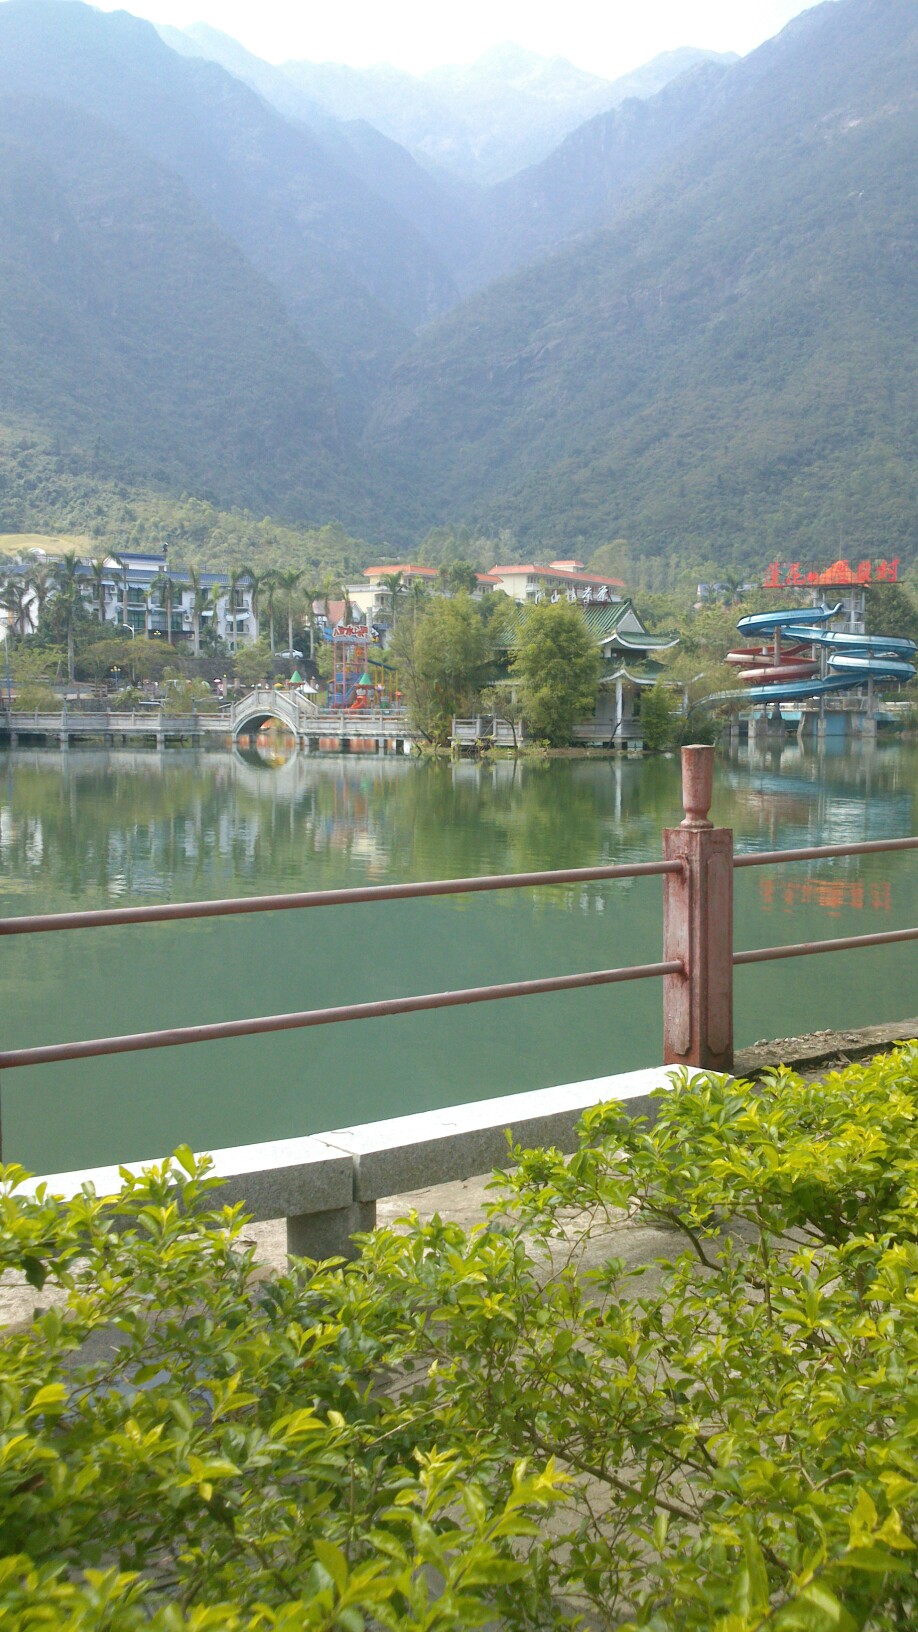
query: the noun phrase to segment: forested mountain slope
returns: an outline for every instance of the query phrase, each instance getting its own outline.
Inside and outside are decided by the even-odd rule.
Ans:
[[[211,62],[180,58],[163,43],[152,26],[122,13],[107,16],[72,0],[8,0],[0,6],[0,92],[52,97],[93,114],[179,178],[257,269],[275,285],[294,321],[339,382],[346,403],[357,414],[418,323],[451,304],[455,296],[449,275],[420,234],[353,174],[336,165],[310,131],[281,117],[250,89]]]
[[[132,490],[197,497],[307,524],[332,522],[406,549],[441,523],[516,534],[522,549],[580,551],[618,536],[661,564],[674,558],[745,566],[774,557],[918,553],[918,12],[915,0],[829,0],[740,63],[697,66],[650,99],[593,118],[542,163],[483,195],[430,177],[404,149],[363,121],[290,120],[215,63],[173,53],[149,25],[64,0],[8,0],[0,6],[0,517],[6,476],[12,526],[58,525],[66,501],[93,527],[87,483],[128,506]],[[458,306],[457,278],[491,278],[517,267]]]
[[[726,65],[710,62],[688,71],[648,99],[631,99],[579,127],[539,164],[528,168],[489,190],[481,200],[477,236],[458,275],[464,290],[479,288],[498,277],[541,259],[571,239],[611,223],[648,182],[655,182],[659,174],[697,133],[718,118],[726,101],[740,94],[741,76]]]
[[[337,514],[343,507],[353,480],[344,470],[332,382],[289,319],[278,296],[209,218],[180,181],[87,114],[53,101],[0,95],[0,397],[3,424],[37,429],[67,451],[71,469],[117,475],[128,484],[149,482],[219,495],[222,501]],[[54,493],[37,496],[50,507]]]
[[[913,0],[836,0],[805,15],[734,69],[743,86],[606,230],[484,292],[429,330],[397,367],[373,419],[370,438],[414,487],[425,472],[424,513],[490,526],[515,525],[525,536],[572,542],[624,536],[643,549],[742,560],[845,548],[914,553],[918,435],[918,12]]]

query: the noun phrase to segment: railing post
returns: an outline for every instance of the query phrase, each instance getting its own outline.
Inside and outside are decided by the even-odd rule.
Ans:
[[[687,974],[664,976],[664,1063],[724,1071],[733,1070],[733,834],[730,828],[715,828],[707,817],[712,799],[714,747],[694,745],[682,748],[682,783],[685,818],[679,828],[664,830],[664,859],[681,861],[683,871],[664,876],[664,961],[681,959]]]

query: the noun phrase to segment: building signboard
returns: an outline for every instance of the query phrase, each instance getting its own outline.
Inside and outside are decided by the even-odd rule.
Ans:
[[[881,559],[875,562],[863,560],[853,567],[844,559],[837,561],[829,568],[819,571],[807,568],[798,561],[787,563],[775,561],[771,563],[763,581],[763,587],[773,589],[797,587],[844,586],[866,585],[872,582],[897,583],[900,557],[891,560]]]

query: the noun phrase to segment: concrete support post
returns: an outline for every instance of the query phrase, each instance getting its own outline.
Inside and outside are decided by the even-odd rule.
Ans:
[[[733,830],[714,827],[708,818],[712,795],[714,748],[706,746],[691,746],[682,749],[683,800],[686,816],[680,828],[664,830],[664,858],[682,862],[682,871],[664,876],[664,960],[681,959],[687,974],[664,976],[664,1063],[730,1072],[733,1064]]]
[[[306,1257],[318,1260],[334,1257],[353,1259],[357,1256],[357,1250],[351,1239],[353,1235],[374,1229],[376,1222],[376,1202],[354,1202],[348,1207],[287,1217],[287,1252],[290,1257]]]

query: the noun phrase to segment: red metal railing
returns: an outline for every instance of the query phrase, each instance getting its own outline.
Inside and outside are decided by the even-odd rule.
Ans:
[[[665,831],[662,861],[194,902],[22,916],[0,921],[0,937],[101,927],[293,910],[651,876],[664,878],[664,956],[654,963],[193,1026],[0,1051],[0,1070],[410,1013],[658,977],[664,980],[663,1062],[730,1070],[733,1062],[733,967],[741,965],[918,939],[918,928],[732,952],[732,881],[735,868],[918,848],[918,837],[734,855],[732,830],[714,827],[708,818],[712,791],[714,749],[693,746],[683,750],[683,801],[687,816],[679,827]]]

